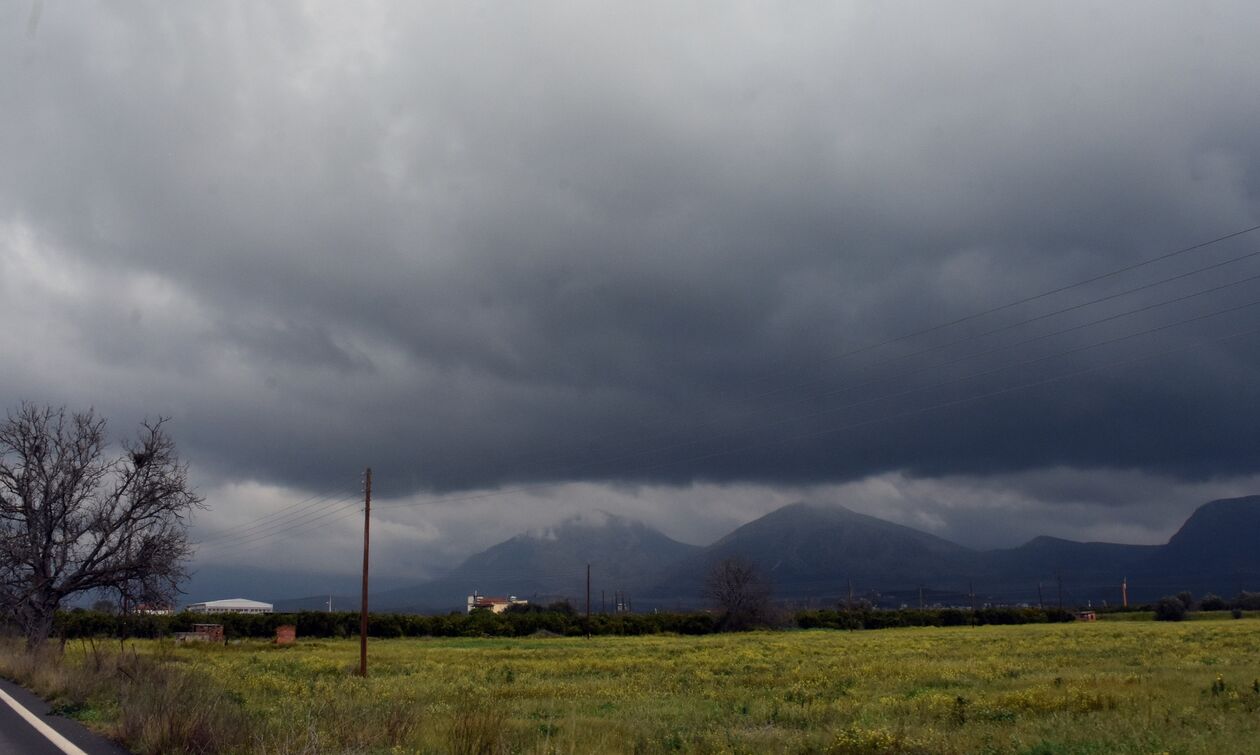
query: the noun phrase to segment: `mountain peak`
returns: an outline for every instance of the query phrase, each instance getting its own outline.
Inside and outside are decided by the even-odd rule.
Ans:
[[[772,521],[776,520],[805,519],[836,521],[847,519],[862,518],[867,517],[840,504],[803,500],[785,505],[766,514],[763,518]]]
[[[1041,582],[1050,580],[1073,599],[1119,600],[1120,581],[1128,577],[1130,600],[1150,600],[1176,586],[1200,594],[1252,589],[1260,575],[1260,554],[1254,546],[1254,533],[1260,529],[1260,495],[1213,501],[1198,508],[1166,546],[1073,541],[1044,535],[1015,548],[978,552],[919,530],[828,503],[797,501],[749,522],[704,549],[675,541],[642,522],[597,509],[573,515],[547,527],[513,537],[471,557],[444,578],[388,593],[383,604],[399,607],[458,608],[470,590],[544,598],[583,593],[588,564],[598,585],[628,590],[660,605],[694,604],[703,594],[703,578],[720,559],[739,557],[760,565],[780,596],[824,601],[845,596],[849,590],[884,592],[886,600],[914,600],[919,589],[954,591],[981,589],[996,600],[1042,600]]]
[[[594,509],[590,511],[576,513],[550,526],[531,528],[517,537],[539,540],[554,541],[569,535],[580,535],[580,530],[621,530],[648,529],[647,524],[600,509]]]
[[[1038,535],[1017,548],[1023,549],[1048,548],[1055,548],[1076,545],[1080,545],[1080,542],[1058,537],[1046,535]]]
[[[878,582],[915,586],[943,574],[967,572],[975,552],[930,534],[835,505],[801,501],[782,507],[740,527],[707,548],[675,566],[653,590],[656,597],[671,598],[700,595],[700,584],[714,563],[736,556],[757,564],[775,583],[780,595],[815,595],[824,590],[856,580],[861,587]]]
[[[1208,556],[1210,552],[1223,546],[1246,546],[1249,550],[1260,527],[1260,497],[1255,495],[1228,499],[1217,499],[1197,508],[1168,542],[1169,549],[1200,551],[1202,556]]]
[[[1190,519],[1192,520],[1201,514],[1218,514],[1223,515],[1236,514],[1242,512],[1251,512],[1260,511],[1260,495],[1250,495],[1238,497],[1213,500],[1198,507]]]

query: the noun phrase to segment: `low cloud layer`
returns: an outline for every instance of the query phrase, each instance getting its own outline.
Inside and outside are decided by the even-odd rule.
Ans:
[[[1253,233],[872,350],[867,347],[1260,223],[1260,101],[1245,95],[1260,66],[1250,3],[932,7],[660,5],[386,5],[230,4],[217,8],[97,4],[0,9],[0,110],[0,370],[0,399],[97,407],[124,430],[145,415],[165,414],[211,501],[210,530],[268,510],[272,499],[351,488],[370,463],[383,500],[549,485],[547,494],[468,504],[444,519],[397,521],[398,564],[432,568],[406,541],[454,554],[534,516],[545,518],[601,502],[645,515],[672,535],[698,540],[808,490],[838,490],[875,512],[959,534],[983,523],[972,511],[1029,498],[1050,524],[1081,535],[1163,537],[1193,492],[1237,488],[1257,472],[1260,341],[1260,233]],[[1004,543],[1035,530],[1023,513],[973,539]],[[893,479],[899,495],[873,494]]]
[[[748,484],[700,484],[685,486],[617,486],[589,483],[573,483],[505,494],[500,490],[467,491],[450,497],[413,496],[376,502],[373,511],[373,551],[381,576],[421,578],[440,575],[471,554],[523,532],[603,511],[642,521],[683,542],[707,546],[735,528],[784,505],[800,501],[836,505],[912,527],[978,549],[1013,547],[1041,534],[1085,541],[1161,544],[1205,501],[1248,494],[1260,487],[1260,480],[1253,476],[1192,483],[1128,472],[1049,469],[1006,476],[915,478],[896,472],[846,483],[797,487]],[[353,573],[362,543],[362,507],[354,490],[315,500],[290,490],[248,483],[213,489],[211,498],[219,503],[213,515],[202,517],[194,533],[206,543],[198,549],[202,566],[230,564]]]

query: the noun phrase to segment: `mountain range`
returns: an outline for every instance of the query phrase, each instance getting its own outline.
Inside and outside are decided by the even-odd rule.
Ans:
[[[1178,591],[1232,595],[1244,589],[1260,590],[1260,550],[1254,546],[1260,527],[1260,496],[1212,501],[1198,508],[1165,545],[1133,545],[1074,541],[1042,536],[1010,549],[976,550],[909,527],[835,506],[795,502],[738,528],[707,547],[683,544],[644,524],[604,512],[585,514],[546,528],[523,533],[472,556],[441,578],[373,593],[373,610],[430,611],[461,609],[470,593],[520,596],[538,603],[564,598],[583,606],[587,564],[591,565],[593,611],[611,604],[614,594],[628,594],[635,610],[703,606],[704,579],[715,563],[734,556],[755,563],[770,582],[776,597],[797,605],[825,606],[860,598],[882,605],[967,605],[971,603],[1120,604],[1125,581],[1129,602],[1145,602]],[[276,601],[278,610],[322,609],[328,596]],[[353,605],[358,596],[333,599],[341,605]]]

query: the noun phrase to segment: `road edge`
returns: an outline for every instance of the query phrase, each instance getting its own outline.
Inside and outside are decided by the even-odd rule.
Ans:
[[[0,687],[0,699],[12,709],[38,732],[67,755],[87,755],[87,753],[39,718]]]
[[[50,705],[42,698],[11,678],[0,677],[0,697],[13,711],[53,745],[67,755],[126,755],[130,752],[118,744],[90,730],[77,721],[50,713]]]

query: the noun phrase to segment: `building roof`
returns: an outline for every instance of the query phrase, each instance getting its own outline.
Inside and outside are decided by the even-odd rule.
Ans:
[[[273,604],[241,598],[233,598],[229,599],[215,600],[192,604],[198,606],[203,606],[207,608],[228,609],[273,609]]]

